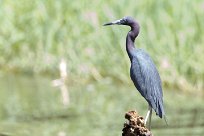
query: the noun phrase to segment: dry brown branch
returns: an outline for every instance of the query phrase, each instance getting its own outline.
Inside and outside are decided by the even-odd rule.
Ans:
[[[126,113],[125,116],[125,118],[129,121],[124,123],[124,128],[121,130],[123,131],[122,136],[153,136],[153,134],[145,127],[144,123],[144,119],[141,115],[140,117],[139,114],[135,111],[130,111]]]

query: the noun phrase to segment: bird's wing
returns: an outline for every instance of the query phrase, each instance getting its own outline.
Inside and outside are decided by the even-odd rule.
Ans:
[[[163,102],[163,96],[161,84],[161,80],[158,72],[152,60],[149,55],[142,50],[137,50],[137,52],[135,56],[133,57],[131,67],[131,77],[136,87],[141,94],[148,102],[158,115],[161,117],[164,115]]]

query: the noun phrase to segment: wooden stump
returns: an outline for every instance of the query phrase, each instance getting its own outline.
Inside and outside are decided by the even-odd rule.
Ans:
[[[123,131],[122,136],[153,136],[151,132],[146,128],[144,122],[144,118],[142,116],[138,116],[140,115],[135,111],[130,111],[126,113],[125,116],[125,118],[129,121],[124,123],[124,128],[121,130]]]

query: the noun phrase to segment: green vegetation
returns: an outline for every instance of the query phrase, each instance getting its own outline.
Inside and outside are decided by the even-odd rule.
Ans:
[[[204,23],[203,19],[204,15],[204,2],[201,0],[194,1],[190,0],[173,0],[169,1],[159,0],[155,1],[149,0],[108,0],[110,1],[96,0],[92,1],[86,0],[34,0],[36,1],[24,0],[17,1],[11,0],[0,0],[0,94],[0,135],[25,136],[33,135],[54,136],[65,133],[69,136],[76,136],[80,135],[91,136],[106,136],[121,135],[121,131],[124,113],[131,109],[137,109],[144,117],[147,106],[143,98],[137,93],[129,77],[129,59],[126,53],[125,46],[125,38],[129,28],[121,26],[103,27],[102,24],[128,15],[134,17],[139,21],[141,28],[140,34],[136,41],[137,47],[145,49],[151,56],[155,62],[158,68],[165,88],[164,93],[167,115],[170,126],[166,130],[164,120],[162,125],[162,122],[159,118],[153,117],[153,131],[154,135],[163,135],[170,134],[175,135],[184,134],[189,135],[203,134],[203,102],[202,98],[204,85],[204,37]],[[68,66],[68,79],[67,83],[70,94],[71,103],[69,108],[64,108],[61,102],[60,89],[51,87],[51,80],[58,75],[58,67],[59,63],[62,58],[66,59]],[[184,95],[180,92],[181,90],[192,93]]]
[[[18,1],[8,0],[1,0],[0,3],[0,62],[1,72],[9,71],[10,72],[37,73],[47,73],[56,74],[57,66],[61,58],[65,58],[68,64],[70,80],[74,80],[86,83],[93,79],[101,82],[102,80],[115,81],[122,83],[131,83],[128,76],[129,70],[129,61],[125,49],[125,37],[129,28],[119,27],[103,28],[102,24],[122,17],[128,15],[135,17],[140,23],[141,27],[141,31],[137,41],[137,47],[145,49],[151,55],[158,67],[163,81],[166,87],[176,87],[180,90],[201,92],[204,86],[204,44],[204,28],[203,15],[204,3],[200,0],[195,1],[187,0],[175,1],[177,0],[167,1],[159,0],[155,1],[147,0],[119,0],[115,0],[105,1],[99,0],[91,2],[87,0],[79,1],[61,0],[53,1],[49,0],[45,1],[37,0],[33,1],[25,0]]]
[[[71,102],[68,108],[64,108],[62,102],[59,88],[54,88],[50,86],[52,78],[48,78],[36,76],[23,76],[5,75],[0,77],[0,135],[5,134],[13,136],[60,136],[59,133],[63,134],[64,133],[68,136],[78,136],[82,135],[87,136],[112,136],[114,135],[119,136],[122,132],[123,123],[125,122],[124,115],[126,111],[137,109],[141,116],[145,116],[147,109],[147,105],[145,101],[135,89],[133,85],[129,86],[119,85],[115,85],[111,83],[100,83],[92,82],[91,84],[74,86],[68,86],[69,88]],[[165,107],[169,126],[166,128],[165,121],[160,119],[153,112],[152,131],[155,136],[172,135],[202,135],[204,131],[203,126],[203,117],[204,119],[203,110],[204,101],[199,97],[189,95],[183,95],[183,93],[176,93],[176,91],[164,91],[165,96]]]

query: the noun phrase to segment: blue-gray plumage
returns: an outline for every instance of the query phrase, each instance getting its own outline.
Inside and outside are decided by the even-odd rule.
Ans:
[[[136,37],[138,36],[140,27],[139,26],[138,22],[136,21],[131,17],[125,17],[121,19],[116,21],[104,24],[105,26],[108,25],[116,25],[114,24],[121,25],[127,25],[131,27],[131,29],[128,33],[126,39],[126,50],[131,61],[130,76],[135,86],[142,96],[145,98],[149,105],[149,111],[147,116],[145,120],[145,124],[150,113],[150,121],[149,121],[151,124],[151,112],[152,108],[154,109],[157,115],[161,118],[165,118],[165,114],[163,104],[163,97],[161,81],[159,74],[154,63],[148,54],[141,49],[139,49],[135,48],[134,43]],[[149,126],[150,128],[150,123]]]
[[[159,116],[161,118],[163,117],[164,113],[163,103],[162,96],[163,98],[161,83],[160,77],[156,68],[152,60],[149,55],[142,50],[140,49],[135,49],[134,48],[135,52],[132,56],[130,72],[130,75],[133,82],[137,89]]]

